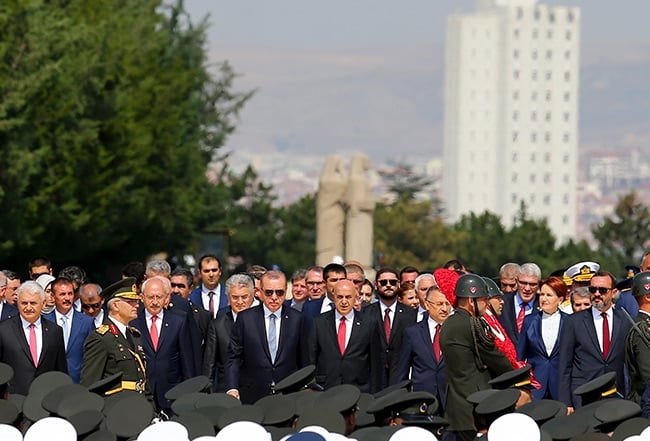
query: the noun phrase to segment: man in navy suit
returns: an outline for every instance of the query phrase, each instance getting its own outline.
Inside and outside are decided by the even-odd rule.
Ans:
[[[375,321],[380,332],[380,338],[382,345],[382,355],[384,368],[382,388],[397,383],[397,366],[400,355],[404,329],[417,322],[417,310],[397,302],[397,289],[399,285],[398,272],[394,269],[386,267],[379,270],[376,277],[376,288],[379,301],[366,306],[362,312]]]
[[[240,399],[243,404],[252,404],[262,397],[270,394],[272,385],[308,364],[307,339],[304,334],[302,313],[290,307],[283,306],[286,294],[286,277],[282,272],[273,270],[265,273],[261,279],[261,295],[262,304],[240,312],[232,330],[225,370],[225,376],[227,393]]]
[[[200,276],[202,281],[201,285],[191,292],[189,298],[192,303],[210,312],[212,319],[216,318],[218,310],[227,306],[228,301],[224,287],[219,282],[222,271],[222,265],[220,260],[216,255],[210,254],[206,254],[200,258],[199,263]]]
[[[537,309],[538,305],[537,294],[541,277],[541,269],[536,263],[526,263],[520,266],[516,281],[517,291],[507,293],[504,291],[503,302],[504,300],[503,311],[499,319],[506,332],[515,346],[517,345],[519,334],[525,317]],[[502,267],[501,278],[503,274],[507,264]],[[501,279],[500,283],[503,291],[504,282]]]
[[[625,337],[630,327],[630,323],[623,313],[613,307],[613,299],[616,293],[614,276],[607,272],[599,271],[591,279],[589,288],[592,298],[592,306],[588,309],[572,314],[565,320],[560,337],[561,342],[559,368],[559,400],[565,403],[571,410],[581,405],[580,398],[572,394],[576,388],[601,375],[612,371],[616,372],[616,388],[624,397],[626,393],[626,384],[624,376],[625,355],[624,355]]]
[[[179,315],[163,310],[171,294],[171,286],[169,280],[159,275],[145,280],[142,286],[141,300],[144,306],[138,313],[138,317],[129,324],[142,332],[142,343],[146,357],[146,375],[149,388],[153,395],[156,408],[170,414],[171,410],[171,404],[164,396],[167,391],[177,384],[196,375],[194,364],[191,338],[186,326],[187,322]]]
[[[232,328],[240,312],[251,307],[254,297],[254,280],[247,274],[233,274],[225,283],[230,306],[220,309],[216,319],[211,321],[208,329],[204,352],[202,373],[213,382],[213,392],[226,392],[224,369],[228,354],[228,349]]]
[[[57,324],[62,328],[68,368],[68,372],[74,383],[79,383],[83,360],[83,346],[88,335],[96,329],[93,318],[81,312],[76,311],[73,307],[74,297],[74,287],[71,279],[63,277],[58,277],[52,283],[52,293],[55,304],[55,310],[46,315],[45,318]]]
[[[325,284],[325,295],[319,299],[315,300],[311,300],[303,305],[302,311],[305,321],[305,327],[307,335],[310,335],[312,323],[315,317],[323,313],[330,311],[334,309],[334,287],[338,281],[346,279],[347,273],[344,266],[336,263],[330,263],[323,268],[323,277]]]
[[[356,312],[353,308],[359,294],[353,281],[343,280],[337,283],[334,289],[335,310],[323,313],[314,319],[310,340],[310,362],[316,365],[316,382],[326,389],[341,384],[351,384],[357,386],[363,393],[377,393],[381,388],[382,373],[381,344],[379,340],[379,331],[375,321]]]
[[[19,315],[15,316],[0,323],[0,362],[10,365],[14,371],[14,375],[9,384],[9,393],[27,395],[32,381],[41,374],[51,371],[59,371],[67,373],[67,365],[62,330],[52,322],[41,317],[41,312],[44,305],[45,293],[38,283],[34,281],[26,281],[17,290]]]
[[[397,367],[397,381],[409,380],[409,371],[411,371],[411,378],[413,385],[413,391],[425,391],[433,394],[441,405],[437,413],[441,415],[445,412],[442,407],[446,399],[446,378],[444,364],[444,356],[441,351],[439,340],[439,332],[444,322],[449,316],[451,312],[451,304],[435,285],[429,288],[423,300],[424,305],[428,313],[428,318],[408,327],[404,331],[400,358]]]
[[[18,315],[18,309],[12,304],[6,302],[5,298],[5,294],[7,290],[7,285],[8,281],[7,278],[1,270],[0,272],[0,321],[13,317]]]

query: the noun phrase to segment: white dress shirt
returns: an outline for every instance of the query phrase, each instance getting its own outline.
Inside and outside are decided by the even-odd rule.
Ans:
[[[544,312],[542,314],[541,330],[544,346],[549,357],[559,336],[559,330],[561,318],[560,310],[550,315]]]
[[[602,353],[603,350],[603,318],[601,315],[601,311],[594,307],[592,307],[591,310],[595,328],[598,340],[600,347]],[[610,307],[606,312],[608,320],[608,324],[610,341],[611,343],[611,335],[613,328],[613,308]]]
[[[37,345],[37,360],[40,359],[40,355],[42,351],[43,344],[42,329],[42,323],[39,317],[35,323],[34,322],[35,328],[34,327],[35,332]],[[30,337],[30,327],[31,323],[27,322],[21,315],[21,320],[24,333],[27,342],[29,347]]]
[[[354,324],[354,310],[353,310],[345,316],[346,333],[345,338],[345,347],[347,348],[351,334],[352,328]],[[335,309],[335,332],[338,337],[338,331],[342,315],[337,311]]]

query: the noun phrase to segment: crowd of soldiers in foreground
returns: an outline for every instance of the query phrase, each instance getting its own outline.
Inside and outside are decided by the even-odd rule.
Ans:
[[[34,258],[29,264],[29,280],[22,282],[15,271],[0,271],[0,397],[0,438],[10,439],[88,439],[292,439],[352,439],[535,440],[637,439],[650,422],[650,256],[649,252],[619,280],[594,262],[583,261],[545,277],[536,263],[504,263],[495,279],[474,274],[455,260],[436,270],[379,268],[371,282],[357,261],[298,270],[288,279],[282,271],[255,266],[221,281],[222,263],[214,254],[200,257],[197,277],[189,269],[171,268],[163,259],[125,265],[121,280],[103,288],[88,280],[82,267],[65,267],[55,278],[48,258]]]

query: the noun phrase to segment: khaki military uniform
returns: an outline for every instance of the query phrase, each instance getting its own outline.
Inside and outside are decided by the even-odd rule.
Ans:
[[[140,333],[136,328],[127,327],[126,338],[108,318],[105,323],[97,328],[95,332],[89,335],[84,345],[84,357],[81,375],[81,384],[87,386],[119,372],[123,373],[121,386],[105,393],[107,395],[124,390],[132,390],[142,393],[146,392],[146,382],[145,357],[140,337]]]

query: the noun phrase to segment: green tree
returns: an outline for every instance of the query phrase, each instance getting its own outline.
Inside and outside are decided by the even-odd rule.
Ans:
[[[411,202],[416,200],[420,201],[425,200],[430,202],[431,214],[437,217],[441,216],[443,212],[443,206],[435,188],[435,180],[424,174],[416,172],[412,165],[402,162],[398,162],[385,169],[379,171],[379,174],[385,182],[387,187],[388,193],[392,195],[395,201],[402,201]]]
[[[98,0],[38,1],[6,3],[0,11],[0,146],[0,248],[3,264],[15,267],[36,254],[46,254],[59,264],[73,262],[91,269],[144,256],[153,251],[182,247],[195,236],[197,219],[201,206],[207,164],[234,128],[235,117],[249,95],[231,92],[234,73],[227,63],[220,65],[218,75],[211,74],[204,55],[206,20],[194,25],[184,10],[181,1],[168,7],[156,0],[107,2]]]
[[[278,218],[280,222],[280,230],[277,240],[277,244],[269,254],[269,261],[279,263],[286,272],[288,276],[297,269],[310,267],[316,259],[316,201],[314,193],[304,196],[290,205],[278,208]]]
[[[507,248],[507,232],[498,216],[490,212],[486,211],[478,215],[474,213],[465,215],[453,226],[459,237],[459,249],[457,257],[465,263],[469,269],[485,276],[494,276],[498,274],[498,270],[502,264],[509,260]]]
[[[607,263],[616,271],[621,270],[628,264],[636,264],[646,248],[650,240],[650,211],[647,205],[642,203],[634,191],[620,197],[615,208],[612,216],[605,217],[601,223],[592,227],[592,233],[597,243],[598,252]]]
[[[383,264],[399,268],[408,265],[412,265],[422,269],[433,269],[441,265],[448,260],[456,256],[457,240],[453,230],[443,224],[440,219],[431,215],[431,203],[426,201],[418,202],[401,199],[392,204],[377,204],[374,214],[374,246],[376,254],[383,256]]]

